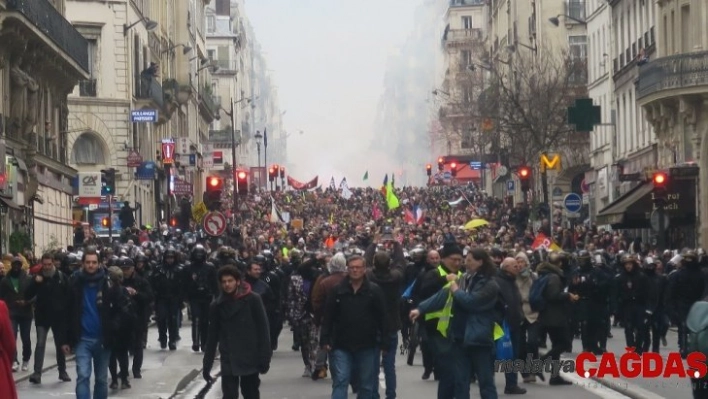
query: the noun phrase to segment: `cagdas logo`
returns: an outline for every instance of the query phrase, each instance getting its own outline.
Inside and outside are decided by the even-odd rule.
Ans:
[[[675,352],[669,353],[665,361],[659,353],[647,352],[642,354],[636,353],[634,347],[627,347],[625,353],[618,358],[612,353],[604,353],[599,358],[591,352],[582,352],[576,358],[576,371],[579,376],[587,378],[602,378],[606,377],[623,378],[656,378],[660,377],[667,378],[674,377],[687,378],[701,378],[707,375],[708,369],[706,365],[706,354],[699,352],[693,352],[686,355],[685,364],[680,354]],[[588,364],[599,362],[596,367]]]

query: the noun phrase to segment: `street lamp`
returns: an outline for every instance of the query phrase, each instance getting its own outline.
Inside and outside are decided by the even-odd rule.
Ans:
[[[176,44],[167,49],[162,52],[163,54],[174,50],[178,47],[183,47],[183,54],[186,55],[192,51],[192,47],[186,44]]]
[[[242,98],[236,101],[231,98],[230,112],[221,108],[227,116],[229,116],[231,120],[231,139],[232,171],[234,175],[233,182],[237,181],[235,177],[237,164],[236,159],[236,134],[235,125],[236,121],[235,110],[235,105],[243,101],[251,102],[253,100],[250,98]],[[232,213],[235,215],[238,209],[237,206],[237,196],[233,194]]]
[[[549,18],[549,22],[553,24],[553,25],[557,27],[561,24],[559,18],[562,17],[573,21],[579,24],[586,25],[587,25],[587,21],[583,20],[570,16],[566,14],[559,14],[555,17],[553,17]]]
[[[155,30],[158,26],[158,23],[147,18],[142,18],[130,25],[126,24],[123,25],[124,29],[124,36],[127,36],[128,31],[139,23],[144,22],[146,30],[149,31]]]
[[[262,180],[261,182],[262,176],[262,174],[260,168],[260,163],[261,143],[263,136],[258,129],[254,137],[256,139],[257,151],[257,163],[258,177],[259,175],[258,182],[259,188],[261,188]]]

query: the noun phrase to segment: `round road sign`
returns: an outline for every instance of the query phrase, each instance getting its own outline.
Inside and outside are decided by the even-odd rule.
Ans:
[[[219,212],[208,212],[203,219],[203,226],[204,230],[208,235],[213,236],[221,236],[225,231],[227,226],[227,222],[226,218],[223,213]]]
[[[576,213],[580,212],[583,204],[582,197],[575,193],[569,193],[564,197],[563,204],[566,210],[571,213]]]
[[[587,183],[585,179],[583,179],[580,186],[581,190],[583,194],[587,193],[590,191],[590,187]]]

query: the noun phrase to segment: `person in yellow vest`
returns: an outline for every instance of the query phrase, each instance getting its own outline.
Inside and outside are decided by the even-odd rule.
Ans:
[[[440,264],[436,267],[429,270],[420,278],[420,284],[417,294],[421,302],[433,296],[449,283],[446,280],[448,274],[462,274],[463,254],[462,250],[455,242],[447,242],[439,252],[440,256]],[[424,315],[424,329],[423,333],[433,355],[433,369],[435,372],[435,379],[437,380],[441,377],[437,371],[440,362],[444,362],[447,341],[438,329],[438,325],[442,318],[442,324],[449,323],[449,315],[445,315],[441,310]],[[430,376],[430,370],[425,370],[422,379],[427,380]],[[439,356],[442,352],[443,356]]]
[[[498,395],[494,381],[495,339],[495,324],[500,317],[498,304],[500,293],[499,286],[494,279],[497,269],[486,250],[476,248],[469,251],[463,261],[467,272],[460,278],[459,271],[447,274],[445,278],[448,284],[434,295],[421,303],[418,308],[410,312],[410,318],[415,321],[418,317],[439,314],[435,328],[440,338],[435,346],[436,365],[435,372],[439,379],[437,399],[468,399],[470,395],[470,378],[473,373],[477,376],[481,399],[497,399]],[[459,249],[449,248],[442,250],[443,263],[449,257],[462,259]]]

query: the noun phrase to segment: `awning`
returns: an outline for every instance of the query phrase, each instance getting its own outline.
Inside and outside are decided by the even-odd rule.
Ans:
[[[10,199],[0,196],[0,202],[4,203],[3,204],[9,208],[17,210],[21,210],[22,208],[15,202],[11,199]]]
[[[455,178],[456,180],[465,182],[477,180],[481,179],[481,171],[477,170],[472,170],[468,164],[457,165],[457,172]],[[445,171],[448,172],[450,171],[450,166],[445,164]]]
[[[644,209],[646,206],[634,206],[646,196],[650,195],[653,189],[653,185],[648,183],[642,183],[632,189],[603,209],[596,216],[598,225],[616,225],[628,223],[628,217],[635,214],[638,218],[646,220],[645,212],[649,209]]]

